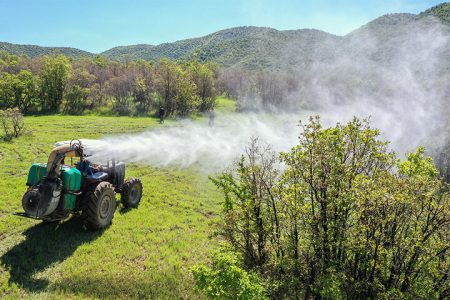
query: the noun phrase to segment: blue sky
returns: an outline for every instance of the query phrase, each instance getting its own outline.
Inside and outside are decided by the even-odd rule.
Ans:
[[[306,1],[296,0],[183,0],[129,0],[125,1],[113,0],[0,0],[0,41],[47,46],[70,46],[97,53],[119,45],[126,45],[143,43],[154,44],[201,36],[226,28],[248,25],[272,27],[281,30],[289,29],[314,28],[340,35],[346,34],[373,19],[387,13],[405,12],[418,13],[445,0],[369,0],[365,1],[333,0],[312,0]]]

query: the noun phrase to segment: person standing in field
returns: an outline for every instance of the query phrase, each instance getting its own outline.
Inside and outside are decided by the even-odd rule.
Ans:
[[[209,110],[208,117],[209,115],[209,125],[210,127],[214,126],[215,117],[215,113],[214,109],[210,109],[212,110]]]
[[[159,110],[159,114],[160,124],[163,124],[164,123],[165,111],[164,107],[161,106]]]

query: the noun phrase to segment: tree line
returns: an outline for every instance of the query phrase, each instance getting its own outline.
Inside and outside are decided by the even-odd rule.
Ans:
[[[0,51],[0,109],[17,107],[23,114],[56,113],[79,114],[89,111],[122,115],[146,115],[163,106],[169,115],[178,116],[185,116],[193,112],[203,112],[214,108],[214,99],[220,94],[224,94],[237,101],[240,110],[276,110],[282,107],[286,109],[299,107],[300,99],[298,92],[301,82],[298,74],[288,74],[281,72],[256,71],[239,68],[221,68],[215,63],[201,63],[197,61],[176,61],[165,59],[155,62],[140,60],[121,62],[112,61],[100,56],[92,58],[71,59],[63,55],[31,58],[13,55]]]
[[[206,111],[214,108],[216,97],[219,91],[217,87],[218,67],[213,63],[201,63],[197,61],[176,62],[165,58],[153,63],[141,60],[121,63],[108,60],[102,57],[84,58],[77,60],[72,60],[63,55],[32,58],[15,56],[4,52],[0,52],[0,109],[17,108],[24,114],[49,114],[56,113],[79,114],[89,111],[122,115],[147,115],[153,113],[160,107],[164,107],[167,115],[176,116],[186,116],[192,113]]]

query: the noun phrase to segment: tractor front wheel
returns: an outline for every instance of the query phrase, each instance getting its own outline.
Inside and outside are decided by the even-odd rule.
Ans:
[[[116,206],[116,199],[113,185],[108,182],[101,182],[93,189],[87,192],[84,198],[84,203],[82,213],[82,217],[87,227],[92,230],[97,230],[102,229],[108,227],[111,223],[115,212]]]
[[[122,187],[121,196],[121,201],[124,207],[127,208],[136,208],[139,204],[142,196],[142,192],[143,188],[141,180],[137,178],[131,178],[124,182],[124,183]]]

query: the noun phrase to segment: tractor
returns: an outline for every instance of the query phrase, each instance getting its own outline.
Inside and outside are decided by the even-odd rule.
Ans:
[[[79,214],[88,229],[97,230],[108,227],[111,223],[117,206],[116,193],[120,194],[121,202],[125,208],[137,208],[141,200],[143,187],[140,179],[132,178],[125,180],[125,163],[117,161],[113,158],[103,158],[96,163],[91,163],[88,148],[79,139],[56,143],[54,148],[50,154],[46,164],[34,163],[30,168],[26,184],[28,188],[22,199],[22,205],[25,212],[18,215],[50,222],[57,222],[67,219],[70,214]],[[71,164],[65,164],[70,157]]]

